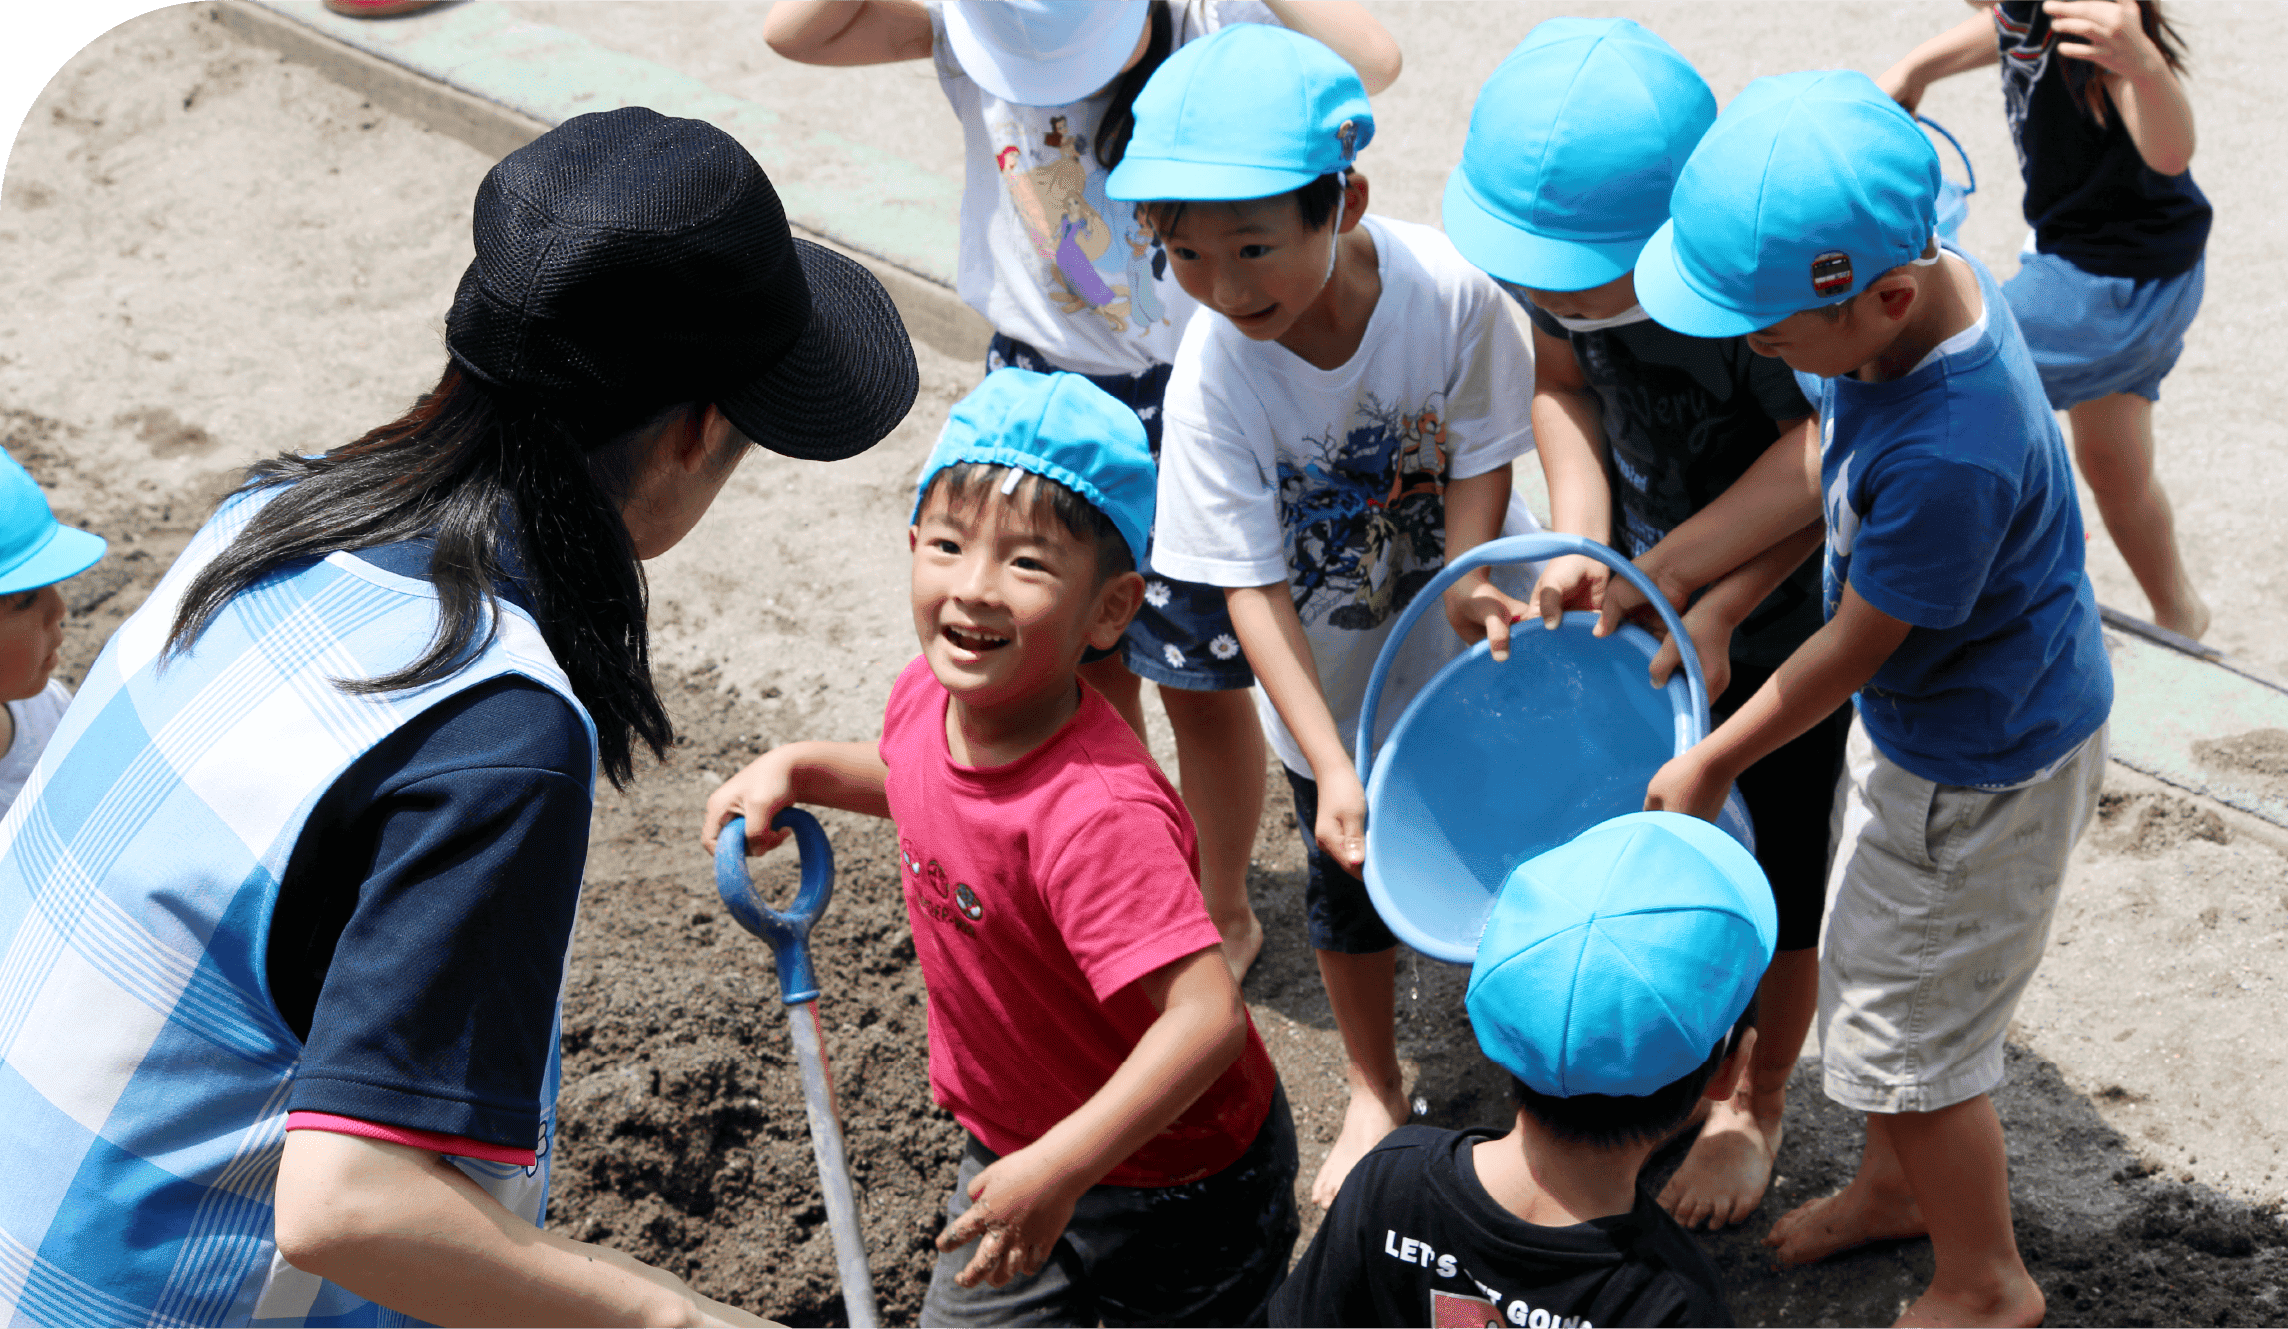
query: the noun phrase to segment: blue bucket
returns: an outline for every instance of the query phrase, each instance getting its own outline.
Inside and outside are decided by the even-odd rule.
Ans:
[[[1675,612],[1636,568],[1604,546],[1573,536],[1547,533],[1497,539],[1464,553],[1414,596],[1382,646],[1362,701],[1356,756],[1368,803],[1364,881],[1377,911],[1399,939],[1426,956],[1458,964],[1472,963],[1486,918],[1512,868],[1612,817],[1642,810],[1646,786],[1659,767],[1707,735],[1709,701],[1700,664]],[[1553,631],[1532,620],[1513,629],[1509,661],[1495,662],[1484,641],[1445,665],[1408,704],[1377,754],[1370,743],[1385,677],[1408,633],[1456,579],[1482,566],[1540,560],[1568,554],[1599,558],[1644,593],[1682,644],[1683,667],[1658,691],[1646,682],[1657,639],[1631,624],[1602,639],[1592,635],[1596,614],[1573,612]],[[1717,823],[1753,850],[1753,835],[1744,806],[1734,790]]]
[[[1916,120],[1950,144],[1964,167],[1966,182],[1956,182],[1942,174],[1936,209],[1937,230],[1944,241],[1959,246],[1959,228],[1967,216],[1968,196],[1976,192],[1975,171],[1965,150],[1953,135],[1936,122],[1918,114]]]

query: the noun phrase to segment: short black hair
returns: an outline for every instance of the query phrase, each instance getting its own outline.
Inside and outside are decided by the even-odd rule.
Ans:
[[[1273,202],[1283,198],[1293,198],[1306,230],[1315,231],[1328,224],[1344,188],[1344,175],[1329,172],[1286,194],[1268,196],[1262,199],[1218,201],[1232,204]],[[1193,202],[1182,200],[1162,200],[1137,204],[1135,210],[1137,218],[1162,238],[1177,225]]]
[[[1134,557],[1126,538],[1106,514],[1073,489],[1038,473],[993,463],[967,462],[946,466],[933,475],[916,508],[917,516],[942,489],[949,507],[980,500],[1006,483],[1012,469],[1023,479],[1008,497],[1025,519],[1039,524],[1044,510],[1071,535],[1093,545],[1098,585],[1135,568]]]
[[[1613,1149],[1662,1140],[1688,1120],[1697,1101],[1731,1051],[1739,1045],[1747,1030],[1757,1025],[1759,1000],[1752,995],[1747,1007],[1726,1038],[1702,1065],[1684,1076],[1643,1096],[1584,1094],[1562,1097],[1541,1093],[1513,1075],[1512,1092],[1517,1104],[1560,1141],[1600,1149]]]

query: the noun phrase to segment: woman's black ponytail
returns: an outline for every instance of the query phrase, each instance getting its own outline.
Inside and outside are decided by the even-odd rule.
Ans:
[[[436,635],[418,660],[384,677],[338,681],[346,692],[385,692],[421,686],[449,677],[493,638],[495,588],[507,568],[518,568],[546,642],[596,726],[600,767],[617,787],[630,778],[635,739],[662,755],[673,731],[650,675],[645,581],[620,510],[649,435],[691,406],[675,406],[644,420],[598,423],[500,392],[449,364],[438,385],[398,419],[320,457],[286,454],[251,467],[238,492],[284,487],[188,586],[167,641],[170,653],[188,648],[224,603],[274,571],[328,554],[421,538],[432,541],[431,577],[441,610]]]

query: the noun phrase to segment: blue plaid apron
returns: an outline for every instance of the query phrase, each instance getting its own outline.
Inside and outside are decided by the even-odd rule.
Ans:
[[[272,1197],[301,1043],[275,1010],[266,985],[265,948],[280,881],[312,806],[360,755],[427,708],[489,678],[518,673],[557,691],[587,720],[531,619],[503,605],[494,639],[454,676],[425,688],[382,695],[349,695],[335,680],[382,675],[412,661],[432,639],[437,604],[431,587],[342,553],[268,577],[227,602],[189,652],[162,660],[162,647],[184,588],[268,500],[263,493],[227,501],[99,656],[19,798],[0,823],[0,1290],[0,1323],[88,1325],[399,1324],[405,1319],[277,1259]],[[535,1168],[453,1160],[515,1213],[540,1221],[559,1068],[551,1039]]]

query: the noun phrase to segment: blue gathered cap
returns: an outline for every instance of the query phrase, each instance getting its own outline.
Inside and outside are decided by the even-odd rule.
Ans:
[[[1775,952],[1778,923],[1773,891],[1751,852],[1711,823],[1673,812],[1640,812],[1611,819],[1518,866],[1505,882],[1482,934],[1465,1001],[1483,1052],[1537,1091],[1560,1098],[1586,1094],[1644,1096],[1680,1079],[1705,1063],[1744,1012]]]
[[[57,523],[44,493],[27,470],[11,456],[0,451],[0,595],[21,593],[62,581],[91,566],[105,554],[108,544],[102,537]]]
[[[1321,42],[1274,24],[1234,23],[1178,49],[1158,68],[1134,102],[1134,128],[1120,164],[1106,178],[1107,195],[1125,201],[1257,199],[1291,192],[1324,175],[1347,170],[1373,137],[1374,120],[1362,83],[1350,64]]]
[[[1479,268],[1505,281],[1541,290],[1574,291],[1604,285],[1632,269],[1643,246],[1668,218],[1676,178],[1718,113],[1706,82],[1685,58],[1652,32],[1627,19],[1554,18],[1538,25],[1485,82],[1476,99],[1460,162],[1448,178],[1442,209],[1444,228],[1462,254]]]
[[[1936,151],[1909,114],[1865,75],[1854,71],[1805,71],[1755,80],[1726,107],[1686,164],[1671,199],[1671,219],[1646,245],[1637,262],[1635,286],[1642,307],[1663,325],[1696,337],[1730,337],[1766,328],[1795,313],[1854,296],[1883,274],[1920,256],[1935,234],[1941,171]]]
[[[1053,480],[1080,495],[1112,522],[1129,546],[1138,571],[1146,567],[1146,546],[1154,515],[1156,468],[1142,423],[1133,411],[1083,376],[1062,372],[1043,374],[1011,367],[994,371],[954,407],[920,475],[910,522],[918,521],[922,501],[937,473],[949,466],[976,463],[1013,467]]]

